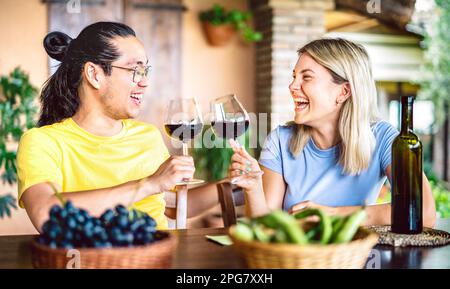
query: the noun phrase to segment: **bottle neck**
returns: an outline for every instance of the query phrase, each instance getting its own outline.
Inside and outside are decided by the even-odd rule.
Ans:
[[[402,111],[401,118],[402,116],[401,125],[401,133],[405,134],[411,131],[413,131],[413,98],[411,97],[406,97],[402,98]]]

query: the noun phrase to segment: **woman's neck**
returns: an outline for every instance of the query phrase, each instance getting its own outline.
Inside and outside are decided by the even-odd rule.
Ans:
[[[319,127],[311,127],[311,136],[316,146],[320,149],[327,149],[332,147],[336,145],[340,140],[340,136],[338,130],[337,124],[327,123],[328,124],[324,124]]]

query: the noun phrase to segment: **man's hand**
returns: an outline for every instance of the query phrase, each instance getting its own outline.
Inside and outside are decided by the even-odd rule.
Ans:
[[[157,171],[147,179],[152,185],[156,186],[157,191],[161,192],[173,189],[178,181],[180,182],[184,179],[192,179],[195,170],[193,158],[190,156],[172,156],[161,164]]]

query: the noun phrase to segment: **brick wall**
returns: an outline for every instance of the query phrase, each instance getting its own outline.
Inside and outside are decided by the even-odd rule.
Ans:
[[[250,3],[254,16],[255,30],[263,32],[264,40],[256,44],[255,70],[256,84],[257,111],[261,113],[271,113],[270,128],[293,119],[293,107],[288,88],[292,77],[292,71],[297,60],[297,49],[312,40],[320,37],[325,33],[324,10],[334,9],[334,0],[275,0],[259,1],[255,0]]]

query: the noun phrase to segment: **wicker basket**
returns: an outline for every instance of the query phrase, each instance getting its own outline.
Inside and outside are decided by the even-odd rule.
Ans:
[[[77,262],[70,261],[75,259],[77,254],[80,258],[78,263],[80,269],[145,269],[170,268],[177,244],[177,236],[172,233],[168,233],[168,237],[147,245],[130,247],[98,248],[80,248],[75,251],[64,249],[53,249],[40,244],[34,239],[31,244],[32,263],[35,268],[46,268],[61,269],[77,267]]]
[[[317,244],[305,245],[283,244],[272,244],[253,241],[250,242],[237,239],[233,237],[234,226],[232,226],[229,233],[232,240],[234,249],[241,257],[249,268],[268,269],[276,268],[279,269],[315,269],[319,268],[328,269],[334,268],[337,269],[352,268],[357,269],[363,268],[370,253],[372,247],[377,243],[378,235],[363,228],[360,228],[351,242],[344,244],[339,244],[321,245]]]

